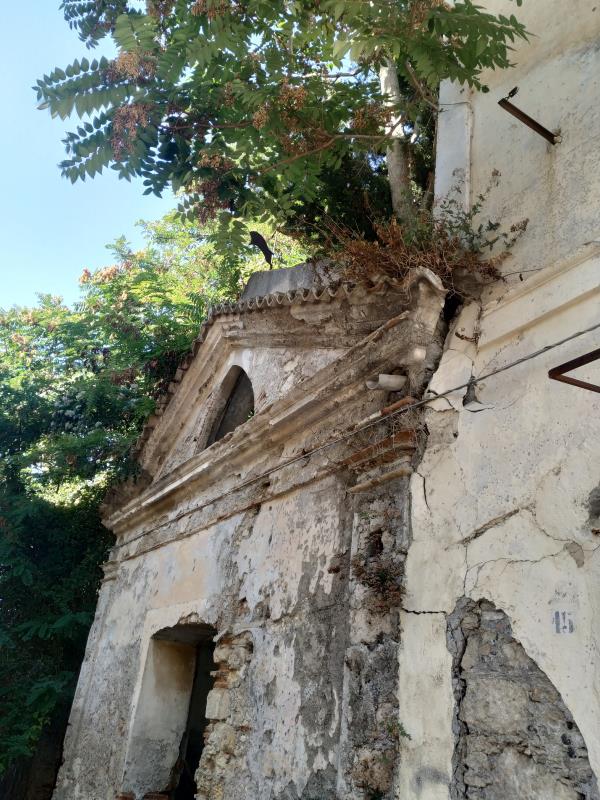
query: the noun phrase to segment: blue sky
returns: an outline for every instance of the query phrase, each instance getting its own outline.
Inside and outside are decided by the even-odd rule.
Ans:
[[[57,164],[64,156],[62,140],[64,132],[76,125],[76,116],[63,122],[36,108],[36,97],[31,88],[37,79],[57,66],[64,67],[77,57],[86,53],[85,46],[63,20],[58,0],[38,0],[34,3],[3,3],[2,16],[4,34],[0,57],[0,93],[3,111],[0,129],[0,166],[2,181],[0,196],[0,307],[35,304],[38,291],[58,294],[71,304],[78,296],[78,277],[84,268],[94,269],[112,262],[105,245],[123,233],[136,247],[143,242],[135,224],[139,219],[156,219],[176,205],[172,196],[160,200],[152,196],[144,197],[141,182],[119,181],[112,169],[93,179],[73,185],[61,176]]]

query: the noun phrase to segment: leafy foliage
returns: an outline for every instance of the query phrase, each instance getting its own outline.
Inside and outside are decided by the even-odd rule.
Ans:
[[[106,549],[107,537],[100,524],[97,512],[98,490],[83,492],[68,505],[55,504],[24,489],[17,478],[8,482],[3,474],[0,503],[3,512],[0,545],[0,585],[2,590],[0,640],[0,773],[17,758],[29,755],[42,731],[57,707],[67,703],[72,693],[88,628],[92,619],[99,573],[98,565]]]
[[[303,226],[340,206],[329,202],[332,174],[355,176],[357,163],[377,176],[395,118],[406,141],[417,147],[430,140],[432,111],[439,81],[448,78],[483,90],[482,71],[508,67],[511,43],[528,35],[516,16],[491,15],[469,0],[449,5],[439,0],[303,0],[283,3],[269,0],[147,0],[145,5],[124,0],[63,0],[65,18],[90,47],[109,35],[120,51],[115,60],[79,58],[64,69],[56,68],[36,83],[39,106],[64,119],[75,112],[83,121],[65,140],[68,157],[61,165],[63,174],[74,182],[95,176],[110,166],[124,179],[141,176],[148,192],[160,195],[169,186],[183,193],[181,209],[189,220],[219,218],[224,242],[241,219],[277,220],[282,225],[299,215]],[[381,95],[378,71],[383,62],[396,64],[403,97],[397,102]]]
[[[208,233],[170,217],[145,226],[148,247],[134,254],[123,239],[114,244],[115,265],[82,274],[82,300],[71,310],[57,298],[42,296],[37,307],[0,312],[0,774],[13,760],[31,752],[42,729],[56,708],[69,702],[96,602],[100,568],[110,538],[101,525],[98,508],[109,484],[132,471],[128,453],[157,397],[169,382],[180,358],[198,332],[209,304],[235,297],[246,273],[264,266],[261,255],[250,255],[242,266],[226,252],[219,255]],[[303,260],[297,245],[279,236],[269,241],[283,265]]]

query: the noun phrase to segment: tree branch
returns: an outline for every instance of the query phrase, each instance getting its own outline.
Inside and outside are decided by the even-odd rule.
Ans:
[[[365,70],[361,67],[351,72],[327,73],[329,72],[317,72],[301,74],[290,76],[296,79],[301,79],[314,77],[318,77],[327,80],[335,81],[344,77],[355,77]]]
[[[258,171],[260,175],[286,164],[292,163],[302,158],[313,155],[330,147],[337,139],[342,138],[338,135],[331,137],[331,138],[321,145],[310,150],[295,155],[270,165]]]
[[[330,138],[323,144],[311,149],[275,163],[266,167],[259,171],[259,175],[278,167],[295,161],[322,151],[330,147],[336,141],[346,139],[355,139],[375,141],[376,145],[381,144],[387,140],[394,139],[393,135],[394,131],[402,121],[400,117],[391,128],[384,134],[374,134],[370,135],[364,134],[344,133],[330,134]]]
[[[439,113],[439,108],[435,102],[431,98],[428,94],[419,80],[412,66],[408,60],[406,60],[404,65],[407,71],[410,83],[427,105],[435,111]]]

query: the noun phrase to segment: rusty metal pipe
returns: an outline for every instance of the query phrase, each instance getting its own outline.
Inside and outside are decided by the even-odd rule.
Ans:
[[[548,377],[551,379],[595,392],[600,393],[600,386],[576,379],[563,374],[579,368],[599,359],[600,359],[600,348],[589,353],[571,360],[549,370]]]
[[[415,398],[408,396],[398,401],[375,412],[354,425],[353,429],[358,428],[365,424],[372,422],[372,421],[388,415],[406,406],[409,406],[416,402]]]
[[[498,101],[498,105],[553,145],[559,144],[562,140],[560,136],[546,128],[523,111],[514,105],[508,99],[504,98]]]

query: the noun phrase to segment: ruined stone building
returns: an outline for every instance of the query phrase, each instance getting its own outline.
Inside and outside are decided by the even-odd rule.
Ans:
[[[600,322],[600,6],[588,0],[528,0],[519,13],[535,36],[515,53],[516,68],[486,75],[491,92],[481,95],[452,85],[442,86],[436,178],[436,196],[444,197],[460,179],[466,204],[483,191],[494,168],[502,174],[485,214],[507,226],[528,217],[529,228],[503,266],[506,276],[475,298],[449,299],[437,278],[423,269],[401,284],[383,280],[367,286],[338,283],[324,270],[307,266],[253,275],[239,303],[214,309],[140,444],[140,462],[148,479],[107,510],[106,524],[116,533],[73,706],[55,800],[158,799],[251,800],[599,800],[600,750],[600,555],[600,393],[548,379],[548,370],[599,348],[600,330],[568,338]],[[516,105],[559,136],[554,145],[496,105],[517,84]],[[600,372],[591,363],[573,375],[598,385]],[[513,12],[510,0],[488,0],[492,11]],[[565,344],[516,364],[521,359],[565,338]],[[469,379],[494,373],[466,391]]]

